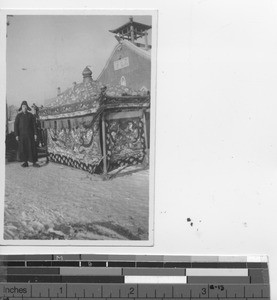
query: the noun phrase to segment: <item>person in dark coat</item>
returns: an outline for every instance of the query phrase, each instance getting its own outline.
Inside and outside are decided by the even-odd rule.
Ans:
[[[37,138],[37,130],[35,120],[33,114],[27,111],[31,111],[31,108],[28,106],[27,101],[23,101],[19,109],[19,112],[15,120],[14,127],[16,138],[18,142],[19,157],[21,161],[23,161],[22,167],[28,167],[28,161],[33,163],[33,167],[40,167],[37,163],[37,154],[35,142]]]

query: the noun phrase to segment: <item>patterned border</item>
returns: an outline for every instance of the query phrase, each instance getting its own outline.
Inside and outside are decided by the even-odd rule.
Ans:
[[[54,119],[75,117],[95,113],[100,109],[105,109],[122,108],[122,109],[131,107],[138,108],[150,108],[150,96],[130,96],[114,97],[104,96],[101,98],[99,98],[93,101],[91,100],[83,102],[54,107],[44,108],[39,111],[39,116],[40,120],[47,120]]]
[[[50,161],[57,163],[58,163],[69,166],[74,168],[81,169],[88,172],[92,174],[94,174],[97,167],[100,163],[97,165],[86,164],[78,161],[66,156],[58,154],[50,153],[49,152],[49,157]]]
[[[109,157],[107,157],[108,161],[108,171],[112,171],[120,167],[125,167],[137,165],[142,164],[144,160],[145,156],[145,151],[144,151],[140,153],[135,157],[133,156],[118,160],[111,162],[109,159]]]

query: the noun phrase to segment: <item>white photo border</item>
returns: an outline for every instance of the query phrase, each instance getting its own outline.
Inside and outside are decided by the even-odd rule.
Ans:
[[[149,169],[149,215],[148,240],[135,241],[127,240],[36,240],[4,240],[4,233],[5,181],[5,127],[6,118],[5,109],[2,109],[0,114],[1,118],[0,125],[0,138],[2,141],[0,149],[0,175],[3,179],[0,184],[0,245],[5,246],[96,246],[111,246],[122,247],[120,246],[137,247],[154,246],[154,224],[155,178],[155,170],[156,118],[157,74],[157,47],[158,9],[122,9],[118,8],[114,9],[86,9],[82,8],[72,9],[43,9],[29,9],[0,9],[0,43],[1,47],[0,52],[0,97],[3,108],[6,104],[6,29],[7,31],[6,21],[8,15],[61,15],[68,16],[121,15],[132,16],[141,15],[150,15],[152,18],[152,38],[151,61],[151,87],[150,140]]]

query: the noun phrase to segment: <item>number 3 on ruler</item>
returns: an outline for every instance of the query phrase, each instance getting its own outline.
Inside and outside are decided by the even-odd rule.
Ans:
[[[206,288],[202,288],[201,293],[202,291],[202,295],[206,295],[207,291]]]

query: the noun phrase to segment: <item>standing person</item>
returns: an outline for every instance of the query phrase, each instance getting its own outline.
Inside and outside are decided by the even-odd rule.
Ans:
[[[20,106],[18,115],[16,117],[14,125],[16,138],[18,142],[19,150],[19,157],[21,161],[23,161],[22,167],[28,167],[28,161],[33,163],[33,167],[39,167],[39,164],[37,164],[37,157],[35,141],[37,138],[37,130],[34,117],[29,111],[32,109],[28,106],[27,101],[23,101]]]
[[[41,146],[42,148],[44,145],[44,144],[42,132],[41,124],[39,120],[39,108],[34,102],[32,106],[31,106],[33,117],[34,115],[35,125],[36,123],[37,133],[36,146],[37,147]]]

